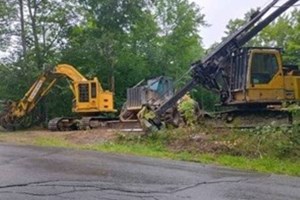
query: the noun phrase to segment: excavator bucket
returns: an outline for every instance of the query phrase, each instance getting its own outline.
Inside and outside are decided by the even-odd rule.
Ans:
[[[11,109],[15,104],[15,103],[9,100],[5,101],[1,101],[0,106],[1,106],[0,119],[0,126],[5,129],[8,130],[12,130],[15,125],[15,120],[10,117],[11,115],[9,114],[11,110]]]
[[[21,128],[26,128],[32,125],[33,122],[32,115],[28,113],[28,114],[19,118],[15,117],[13,114],[17,109],[17,102],[11,101],[12,100],[8,100],[6,101],[1,101],[0,104],[0,110],[1,108],[0,115],[0,127],[4,129],[4,130],[13,131],[16,129]]]

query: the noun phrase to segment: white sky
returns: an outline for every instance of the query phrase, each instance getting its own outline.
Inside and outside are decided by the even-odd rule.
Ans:
[[[205,14],[205,20],[210,26],[201,30],[201,34],[205,48],[207,48],[215,42],[219,42],[221,38],[224,34],[225,28],[227,24],[230,19],[241,18],[245,15],[244,14],[252,8],[263,7],[267,4],[271,2],[271,0],[190,0],[197,3],[202,9],[202,13]]]

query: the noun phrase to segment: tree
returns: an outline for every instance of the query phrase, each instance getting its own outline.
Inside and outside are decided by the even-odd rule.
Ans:
[[[300,11],[297,9],[295,9],[291,12],[283,15],[279,17],[273,22],[264,29],[254,38],[245,45],[248,46],[256,46],[261,47],[265,46],[272,47],[282,47],[285,51],[283,55],[283,59],[285,63],[289,63],[300,64],[300,58],[299,60],[300,50],[298,33],[300,27],[299,22],[300,24]],[[243,24],[244,24],[247,18],[253,11],[253,10],[246,13],[244,19],[240,19],[230,20],[227,26],[227,30],[225,32],[227,36],[235,30],[239,28]]]
[[[290,19],[289,28],[287,32],[284,31],[284,33],[288,33],[286,35],[285,49],[286,49],[284,58],[286,62],[295,64],[300,65],[300,42],[299,44],[300,38],[299,34],[300,28],[300,10],[295,9],[290,15],[289,21]]]
[[[199,34],[201,27],[206,25],[204,19],[204,15],[200,13],[200,9],[193,3],[189,3],[188,1],[180,0],[159,0],[155,1],[156,11],[156,18],[158,23],[160,27],[161,43],[162,49],[161,60],[160,65],[164,67],[164,74],[172,74],[175,78],[179,78],[189,67],[190,64],[194,61],[201,58],[203,54],[202,39]]]
[[[114,77],[116,77],[116,96],[124,96],[126,90],[125,88],[133,85],[149,73],[149,68],[145,66],[148,64],[143,51],[147,46],[151,38],[156,36],[154,23],[150,12],[147,8],[149,1],[132,0],[120,1],[122,0],[113,1],[103,0],[99,1],[88,0],[80,2],[84,10],[85,23],[71,29],[69,33],[69,42],[63,53],[63,60],[73,64],[86,74],[98,75],[106,89],[111,89],[113,85]]]
[[[68,1],[68,3],[56,0],[39,0],[10,0],[0,4],[3,9],[3,23],[9,24],[9,31],[0,35],[7,38],[7,42],[10,42],[10,46],[9,51],[17,55],[11,58],[12,61],[17,61],[27,57],[31,59],[27,62],[34,61],[35,68],[41,69],[42,65],[49,60],[56,60],[50,57],[54,57],[53,53],[59,49],[59,46],[64,44],[65,37],[63,37],[73,21],[76,17],[72,11],[72,5],[74,5],[73,1]]]
[[[146,0],[119,0],[113,1],[103,0],[99,1],[89,0],[85,0],[80,3],[87,12],[84,14],[86,23],[73,28],[69,33],[69,43],[67,47],[64,51],[64,60],[73,63],[86,73],[99,75],[107,89],[110,81],[107,77],[111,77],[113,73],[116,78],[116,90],[117,100],[119,106],[124,102],[125,92],[127,87],[131,87],[141,80],[150,77],[164,74],[176,78],[180,77],[187,69],[192,61],[201,57],[203,49],[201,47],[201,38],[198,31],[200,27],[204,25],[204,16],[200,14],[200,10],[195,5],[182,0],[161,0],[153,2]],[[168,19],[165,17],[169,15],[173,15]]]
[[[247,12],[245,13],[243,18],[231,19],[229,21],[227,25],[226,26],[226,30],[224,31],[225,35],[222,39],[223,40],[235,32],[239,29],[246,23],[251,20],[252,16],[256,13],[259,8],[255,9],[251,9]],[[264,42],[265,42],[262,36],[264,29],[263,31],[249,41],[247,42],[245,46],[264,46]]]
[[[12,27],[12,23],[11,25],[10,21],[13,20],[17,12],[14,8],[15,6],[15,2],[11,0],[0,0],[0,51],[6,51],[7,49],[10,45],[10,37],[9,37]]]
[[[5,51],[10,53],[8,57],[2,59],[0,79],[1,89],[0,98],[16,100],[21,98],[31,85],[37,76],[43,69],[44,63],[57,63],[60,59],[60,52],[61,48],[65,43],[65,35],[68,29],[74,22],[72,20],[76,19],[76,15],[73,11],[72,6],[74,5],[74,1],[63,2],[58,0],[10,0],[6,1],[0,0],[0,7],[1,11],[0,18],[1,25],[6,25],[0,32],[1,43],[4,40],[6,45],[1,45],[0,50]]]
[[[104,88],[115,90],[117,105],[118,109],[124,101],[127,87],[131,87],[141,80],[150,77],[164,74],[178,79],[189,67],[190,63],[202,56],[203,52],[201,40],[199,33],[201,27],[205,25],[204,18],[199,8],[185,0],[160,0],[156,1],[148,0],[75,0],[69,1],[51,0],[9,0],[0,5],[0,10],[3,6],[5,10],[3,15],[6,23],[10,22],[14,27],[0,36],[9,38],[10,46],[7,50],[12,54],[0,67],[2,72],[0,84],[8,80],[12,80],[1,89],[0,98],[10,96],[12,88],[18,88],[14,94],[9,97],[13,99],[18,99],[23,95],[42,68],[43,63],[68,63],[73,65],[86,76],[99,76]],[[54,97],[50,95],[49,99],[54,99],[48,104],[51,109],[58,112],[62,110],[58,105],[64,103],[71,105],[71,99],[68,104],[65,98],[58,97],[58,96],[70,98],[70,93],[67,87],[57,87],[53,90],[59,91],[59,95]],[[10,7],[15,12],[7,12]],[[7,13],[13,14],[9,17]]]

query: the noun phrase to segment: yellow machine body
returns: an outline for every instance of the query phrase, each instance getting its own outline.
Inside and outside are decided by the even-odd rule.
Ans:
[[[114,108],[113,107],[113,93],[109,91],[103,91],[103,90],[97,78],[92,79],[94,80],[84,81],[76,81],[72,83],[72,84],[74,88],[75,104],[73,104],[73,112],[80,113],[88,113],[93,112],[91,113],[104,112],[115,112]]]
[[[91,80],[87,79],[76,70],[72,65],[62,64],[55,67],[53,73],[60,76],[64,76],[69,78],[72,82],[70,83],[70,87],[74,95],[73,106],[73,112],[78,113],[91,113],[112,112],[116,112],[115,108],[114,110],[113,94],[112,92],[103,90],[102,86],[97,77],[95,77]]]
[[[238,83],[232,88],[231,92],[232,98],[229,103],[230,105],[235,104],[280,104],[286,101],[293,102],[300,102],[300,72],[297,68],[293,67],[284,66],[282,60],[281,52],[279,49],[263,48],[250,48],[245,52],[242,53],[248,58],[244,59],[245,66],[236,66],[234,70],[243,71],[244,72],[236,72],[236,77],[232,77],[233,81],[231,82],[240,82],[242,87],[237,87]]]

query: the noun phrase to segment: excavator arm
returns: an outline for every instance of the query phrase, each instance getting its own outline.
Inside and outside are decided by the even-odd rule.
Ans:
[[[3,128],[8,129],[14,129],[22,124],[22,120],[33,111],[33,110],[43,98],[47,95],[58,79],[64,77],[69,79],[72,83],[77,81],[87,81],[87,79],[76,70],[73,66],[66,64],[60,64],[51,69],[46,69],[37,79],[23,97],[23,98],[18,101],[5,101],[2,107],[2,111],[0,114],[0,124]],[[75,91],[74,84],[70,84],[70,88],[75,96]]]

